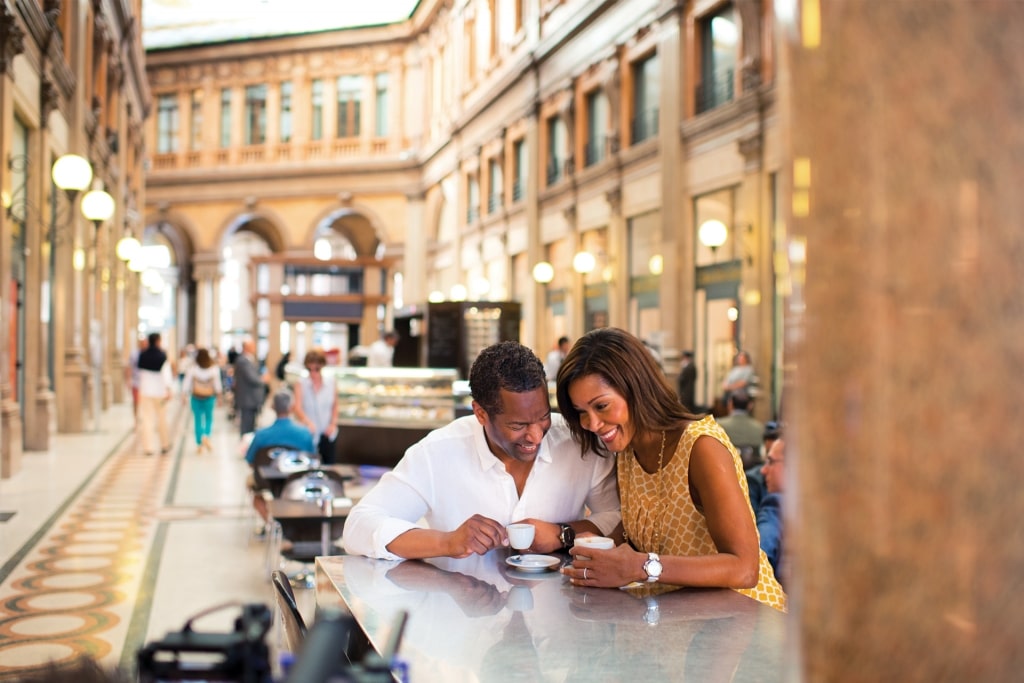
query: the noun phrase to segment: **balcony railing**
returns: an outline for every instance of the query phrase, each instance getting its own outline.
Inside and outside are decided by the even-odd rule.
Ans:
[[[467,224],[472,224],[477,222],[479,218],[479,212],[478,207],[472,206],[467,209]]]
[[[633,119],[631,127],[632,138],[631,139],[632,144],[636,144],[656,136],[659,131],[659,123],[658,116],[660,111],[656,108],[652,108],[639,112],[637,117]]]
[[[518,178],[513,181],[512,188],[512,198],[513,202],[520,201],[523,197],[523,180]]]
[[[697,112],[699,114],[730,102],[734,99],[734,69],[729,69],[714,72],[712,79],[698,84],[695,91]]]

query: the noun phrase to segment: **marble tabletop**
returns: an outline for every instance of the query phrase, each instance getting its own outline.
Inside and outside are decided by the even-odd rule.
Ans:
[[[571,681],[677,680],[742,682],[782,680],[786,615],[728,589],[675,589],[654,584],[631,589],[597,589],[572,586],[558,571],[527,573],[507,566],[508,550],[495,550],[485,555],[456,560],[447,558],[398,562],[351,556],[317,558],[317,609],[335,608],[351,613],[371,646],[379,651],[387,641],[398,614],[404,610],[410,613],[398,655],[408,663],[411,681],[465,681],[494,680]]]

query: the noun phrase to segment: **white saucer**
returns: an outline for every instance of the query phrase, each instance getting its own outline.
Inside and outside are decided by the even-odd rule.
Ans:
[[[531,554],[509,556],[505,561],[508,565],[522,572],[542,572],[550,570],[560,565],[561,562],[559,558],[547,555]]]

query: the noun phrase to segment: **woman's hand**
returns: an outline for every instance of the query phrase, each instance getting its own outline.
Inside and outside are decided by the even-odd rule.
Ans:
[[[561,572],[570,578],[572,583],[579,586],[617,588],[644,578],[643,565],[648,556],[633,550],[628,544],[621,544],[614,548],[606,550],[578,547],[573,547],[569,551],[573,558],[572,564],[562,568]]]

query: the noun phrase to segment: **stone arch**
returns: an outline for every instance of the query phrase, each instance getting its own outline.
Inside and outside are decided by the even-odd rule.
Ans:
[[[147,218],[141,241],[145,243],[147,237],[157,233],[161,234],[170,243],[173,254],[173,261],[178,269],[179,286],[188,287],[191,282],[191,270],[195,249],[195,244],[192,236],[196,230],[196,226],[186,215],[172,211],[161,211]]]
[[[241,209],[227,218],[219,230],[218,245],[223,246],[231,235],[243,229],[251,232],[262,238],[274,253],[280,253],[285,252],[287,248],[282,227],[285,223],[275,212],[262,208]]]
[[[387,244],[385,239],[380,218],[366,206],[352,205],[326,209],[320,213],[309,228],[304,243],[311,248],[323,226],[335,231],[344,236],[352,245],[358,256],[376,257],[380,247]]]

